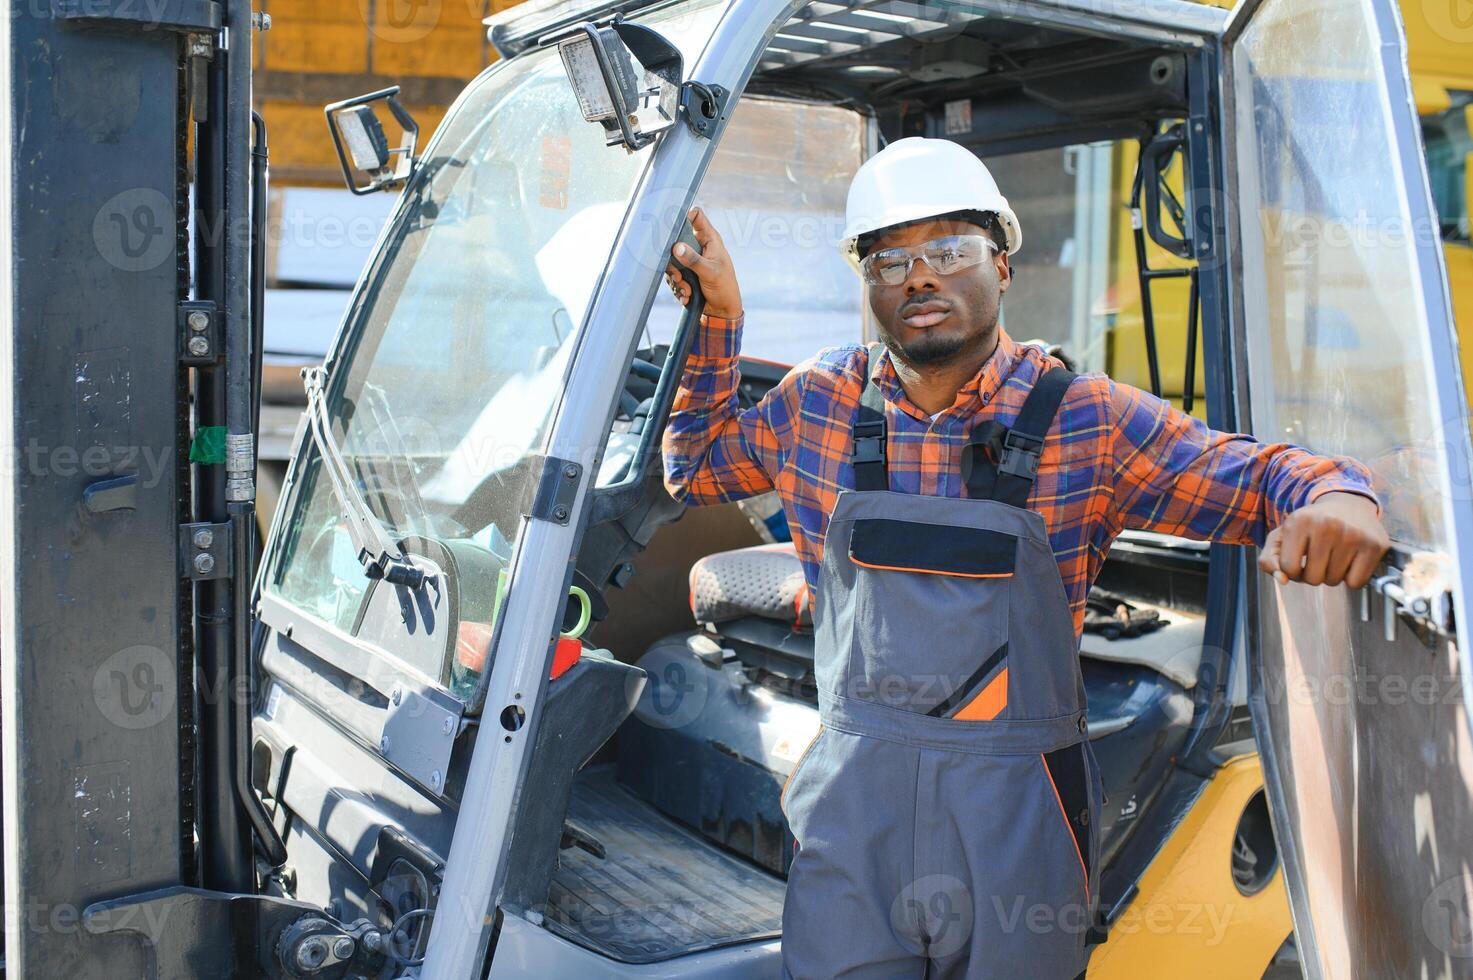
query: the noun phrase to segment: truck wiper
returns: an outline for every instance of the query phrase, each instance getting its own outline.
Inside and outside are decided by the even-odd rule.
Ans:
[[[370,509],[347,465],[332,432],[327,412],[325,395],[326,373],[322,367],[313,367],[303,372],[308,405],[306,410],[308,426],[335,494],[343,508],[350,538],[367,577],[417,589],[423,585],[426,573],[405,556]]]

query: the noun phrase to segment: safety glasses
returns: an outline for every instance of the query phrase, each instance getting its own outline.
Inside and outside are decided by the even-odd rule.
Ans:
[[[865,282],[872,285],[898,285],[906,281],[916,260],[922,260],[938,275],[949,275],[980,264],[999,248],[990,237],[983,235],[954,235],[931,240],[916,246],[887,248],[870,253],[860,263],[861,274]]]

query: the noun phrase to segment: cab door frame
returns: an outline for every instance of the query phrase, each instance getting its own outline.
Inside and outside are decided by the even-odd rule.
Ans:
[[[1327,710],[1325,689],[1291,727],[1283,666],[1267,664],[1268,642],[1284,628],[1273,614],[1287,603],[1311,602],[1306,586],[1278,587],[1251,567],[1245,591],[1252,713],[1303,967],[1310,978],[1345,974],[1415,975],[1410,963],[1392,961],[1397,955],[1442,958],[1423,923],[1426,902],[1379,902],[1376,917],[1393,913],[1381,928],[1363,928],[1378,870],[1356,859],[1364,850],[1406,841],[1409,829],[1392,808],[1368,799],[1362,784],[1376,788],[1367,767],[1381,767],[1382,773],[1423,764],[1411,745],[1395,741],[1416,731],[1413,727],[1384,732],[1374,761],[1355,756],[1349,788],[1337,783],[1322,809],[1333,813],[1341,802],[1351,808],[1336,827],[1344,844],[1341,868],[1325,867],[1324,855],[1307,862],[1296,815],[1290,734],[1312,729],[1322,735],[1350,725],[1353,738],[1370,722],[1358,710]],[[1422,355],[1430,365],[1448,459],[1438,488],[1451,554],[1446,583],[1456,625],[1452,641],[1459,655],[1461,703],[1467,705],[1473,692],[1466,587],[1473,579],[1473,510],[1467,506],[1469,429],[1443,251],[1439,241],[1421,242],[1418,229],[1438,228],[1408,69],[1403,24],[1393,0],[1354,0],[1368,16],[1389,102],[1385,107],[1394,133],[1393,162],[1403,210],[1416,245],[1413,291],[1426,327]],[[1254,256],[1253,194],[1244,194],[1243,160],[1234,152],[1248,136],[1238,126],[1240,87],[1236,49],[1256,14],[1280,0],[1240,0],[1223,36],[1223,144],[1227,149],[1227,186],[1242,206],[1229,210],[1230,234],[1236,245],[1230,302],[1237,371],[1236,393],[1244,431],[1254,431],[1253,385],[1267,382],[1250,376],[1247,266]],[[1372,586],[1361,597],[1330,598],[1350,611],[1343,616],[1352,649],[1340,652],[1357,685],[1379,661],[1412,671],[1414,650],[1426,648],[1411,637],[1412,615],[1397,609],[1393,591]],[[1427,802],[1427,821],[1460,813],[1465,823],[1453,829],[1466,842],[1473,833],[1468,788],[1453,772],[1442,803]],[[1314,909],[1343,921],[1353,938],[1345,943],[1316,934]],[[1415,893],[1422,870],[1434,870],[1419,852],[1397,877]],[[1315,661],[1313,652],[1296,662],[1322,668],[1334,662],[1334,655]],[[1399,568],[1411,555],[1397,545],[1388,561]],[[1317,636],[1304,645],[1332,648],[1335,640]],[[1378,650],[1383,629],[1401,636]],[[1466,852],[1443,856],[1459,867]],[[1373,934],[1385,930],[1396,937],[1380,943]],[[1469,731],[1451,733],[1467,743]],[[1335,775],[1333,762],[1325,762],[1326,772]],[[1461,808],[1447,803],[1462,796]],[[1322,683],[1335,675],[1311,677]]]
[[[481,975],[494,928],[497,897],[503,886],[519,788],[526,777],[531,747],[535,743],[557,630],[573,568],[570,559],[581,540],[591,485],[629,363],[637,346],[642,315],[653,299],[668,253],[729,117],[732,95],[723,107],[710,140],[676,125],[661,138],[632,198],[607,265],[597,284],[570,363],[564,392],[554,413],[545,453],[549,460],[577,463],[581,468],[567,522],[529,518],[516,546],[494,661],[485,682],[483,717],[489,720],[474,748],[421,977],[454,980]],[[688,68],[686,77],[740,93],[754,69],[771,24],[786,19],[802,0],[737,0],[728,7],[699,60]]]

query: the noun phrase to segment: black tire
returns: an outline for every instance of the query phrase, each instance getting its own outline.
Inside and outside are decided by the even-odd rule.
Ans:
[[[1263,976],[1262,980],[1303,980],[1303,973],[1292,933],[1276,953]]]

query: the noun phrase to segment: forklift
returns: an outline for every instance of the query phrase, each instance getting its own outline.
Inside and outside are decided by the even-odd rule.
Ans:
[[[1472,455],[1446,276],[1393,0],[1242,0],[1231,12],[1175,0],[530,0],[487,21],[500,59],[467,86],[427,144],[393,88],[327,105],[327,132],[353,192],[399,195],[324,363],[304,375],[306,403],[277,510],[258,556],[254,508],[268,136],[250,109],[251,37],[270,23],[242,0],[54,0],[11,10],[6,50],[6,401],[13,465],[0,485],[6,515],[0,640],[7,970],[19,977],[779,978],[783,881],[792,850],[780,792],[817,728],[811,618],[794,589],[799,566],[769,500],[687,510],[664,489],[659,443],[702,307],[663,295],[661,277],[692,202],[755,201],[787,229],[823,227],[834,187],[883,144],[912,134],[953,139],[1048,198],[1047,163],[1130,142],[1140,149],[1130,209],[1151,388],[1203,408],[1212,426],[1358,457],[1371,467],[1395,547],[1366,590],[1281,586],[1256,572],[1251,550],[1125,530],[1112,545],[1097,587],[1105,607],[1152,627],[1087,633],[1081,645],[1092,743],[1103,773],[1100,904],[1090,977],[1473,977],[1473,731],[1466,582],[1473,581]],[[792,341],[789,304],[841,341],[865,321],[856,292],[823,289],[821,263],[733,234],[752,333]],[[1166,393],[1149,298],[1162,277],[1189,281],[1182,386]],[[1112,263],[1082,237],[1020,252],[1021,287]],[[1101,370],[1120,339],[1088,301],[1055,342],[1084,370]],[[742,397],[755,403],[799,357],[743,358]],[[771,179],[753,176],[753,146],[781,160]],[[1010,292],[1006,324],[1017,335],[1029,308]]]

